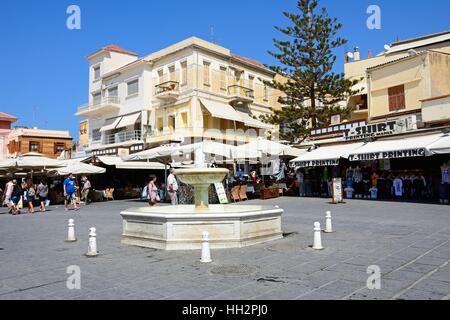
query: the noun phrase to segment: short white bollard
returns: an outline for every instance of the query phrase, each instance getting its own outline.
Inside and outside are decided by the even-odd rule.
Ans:
[[[320,224],[319,222],[315,222],[314,225],[314,239],[313,246],[312,248],[316,250],[321,250],[325,248],[322,246],[321,235],[322,230],[321,229]]]
[[[88,251],[86,255],[86,256],[90,257],[94,257],[98,255],[97,249],[96,236],[96,228],[92,227],[91,229],[90,227],[89,238],[89,244]]]
[[[202,237],[202,245],[201,260],[199,260],[203,263],[208,263],[212,262],[211,258],[209,242],[209,233],[206,231],[204,231]]]
[[[331,233],[333,232],[332,225],[331,213],[332,212],[328,211],[326,213],[326,226],[324,232],[327,233]]]
[[[68,232],[66,242],[73,242],[77,241],[76,237],[75,236],[75,228],[74,219],[69,219],[68,222]]]

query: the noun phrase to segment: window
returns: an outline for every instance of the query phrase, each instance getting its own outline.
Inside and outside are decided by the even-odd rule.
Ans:
[[[169,116],[168,119],[168,125],[170,129],[174,129],[175,127],[175,116]]]
[[[131,95],[138,94],[139,90],[139,79],[137,79],[132,81],[131,81],[127,83],[127,95],[129,96]]]
[[[175,66],[170,66],[169,69],[169,77],[170,79],[168,80],[172,81],[176,81],[175,68]]]
[[[254,76],[249,76],[249,81],[248,88],[253,90],[254,88]]]
[[[186,85],[187,83],[187,61],[183,61],[182,63],[181,61],[181,73],[182,71],[181,80],[181,85]]]
[[[188,115],[187,112],[183,112],[182,114],[181,112],[180,119],[181,121],[180,128],[186,128],[187,126],[188,119]]]
[[[100,77],[100,66],[97,66],[93,68],[94,74],[94,81],[98,80]]]
[[[164,126],[163,123],[163,118],[161,117],[160,116],[157,120],[157,128],[159,131],[163,131]]]
[[[57,154],[61,154],[65,149],[65,144],[62,142],[56,142],[58,143],[54,143],[54,153]]]
[[[395,111],[406,108],[405,103],[405,98],[404,85],[402,85],[398,86],[392,87],[388,89],[389,101],[389,111]]]
[[[268,101],[269,99],[269,89],[267,85],[264,85],[264,101]]]
[[[96,93],[92,94],[93,104],[96,105],[101,103],[101,92]]]
[[[227,68],[225,67],[220,67],[220,89],[222,90],[226,90],[226,85]]]
[[[204,85],[210,86],[210,63],[205,61],[203,63],[203,81]]]
[[[40,147],[40,143],[35,141],[30,141],[29,144],[29,152],[39,152]]]
[[[101,139],[101,134],[100,129],[96,129],[92,130],[92,140],[95,141],[100,141]]]
[[[160,83],[161,85],[164,81],[164,73],[163,69],[162,69],[158,70],[159,85]]]
[[[109,88],[108,91],[108,97],[118,97],[118,88],[116,85],[115,87]]]

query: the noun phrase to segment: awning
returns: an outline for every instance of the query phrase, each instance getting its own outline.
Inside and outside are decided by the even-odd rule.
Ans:
[[[236,110],[241,119],[240,122],[242,122],[246,125],[250,127],[265,129],[270,129],[273,127],[269,124],[266,124],[258,120],[253,118],[247,113],[239,111]]]
[[[217,118],[224,119],[241,122],[242,120],[240,116],[237,112],[232,106],[227,104],[209,100],[206,100],[200,99],[201,102],[206,109],[210,112],[212,116]]]
[[[347,157],[349,153],[363,146],[363,143],[348,143],[344,144],[336,145],[320,147],[310,152],[304,154],[297,158],[290,161],[291,166],[298,167],[313,167],[330,166],[334,166],[339,164],[339,159],[343,157]]]
[[[428,146],[442,138],[442,134],[432,134],[430,135],[403,138],[399,137],[395,139],[385,140],[380,140],[373,142],[369,142],[360,148],[349,153],[348,158],[351,161],[368,161],[382,159],[389,159],[413,157],[421,157],[428,156],[432,154],[428,149]]]
[[[431,153],[436,154],[446,154],[450,153],[450,134],[445,134],[440,139],[428,146],[428,149]]]
[[[100,132],[104,132],[112,130],[114,130],[119,123],[121,121],[122,117],[117,117],[119,118],[116,118],[110,123],[104,126],[100,129]]]
[[[141,113],[137,113],[135,114],[134,114],[123,116],[121,120],[116,127],[116,129],[121,128],[127,127],[135,124],[141,115]]]
[[[110,166],[115,166],[117,170],[118,169],[132,169],[153,170],[164,170],[164,165],[160,163],[154,162],[127,162],[116,156],[98,156],[97,159],[104,164]]]

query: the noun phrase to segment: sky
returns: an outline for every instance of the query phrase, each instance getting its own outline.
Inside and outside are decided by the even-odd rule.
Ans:
[[[88,101],[88,64],[86,56],[109,44],[113,43],[144,56],[191,36],[212,40],[238,54],[272,65],[277,63],[266,51],[274,49],[272,39],[281,36],[274,26],[285,26],[290,22],[282,15],[283,11],[296,12],[296,0],[173,0],[169,1],[153,0],[70,0],[21,0],[7,1],[3,0],[0,11],[0,69],[3,75],[0,79],[0,111],[12,114],[20,119],[15,125],[26,126],[36,126],[44,129],[69,130],[74,139],[78,139],[78,129],[80,118],[74,115],[78,106]],[[320,0],[320,5],[326,7],[330,15],[337,18],[344,26],[339,35],[349,40],[347,45],[336,50],[337,60],[335,70],[342,73],[344,52],[356,46],[360,48],[362,58],[366,57],[369,49],[375,54],[382,52],[384,44],[432,33],[450,30],[450,0],[430,0],[426,2],[419,0]],[[65,11],[72,4],[81,8],[81,30],[69,30],[65,24],[69,16]],[[366,22],[370,15],[366,12],[369,5],[377,5],[381,10],[381,29],[368,29]]]

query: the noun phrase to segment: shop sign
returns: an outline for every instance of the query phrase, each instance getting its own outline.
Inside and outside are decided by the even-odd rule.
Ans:
[[[422,157],[426,156],[426,148],[416,148],[418,149],[413,149],[397,151],[379,152],[370,153],[364,154],[360,154],[350,155],[349,158],[350,161],[368,161],[384,159],[394,159],[401,158],[418,157]]]
[[[343,202],[342,178],[333,178],[332,185],[332,202],[335,204]]]
[[[328,160],[314,160],[304,161],[300,161],[293,163],[293,166],[296,167],[303,167],[301,168],[308,167],[318,167],[335,166],[339,165],[339,159],[332,159]]]
[[[355,140],[375,137],[388,135],[396,133],[397,125],[397,121],[391,121],[385,122],[380,123],[354,127],[354,128],[344,130],[344,139],[349,140]]]
[[[220,205],[221,204],[228,204],[228,199],[223,185],[221,182],[213,184],[215,185],[215,187],[218,197]]]

